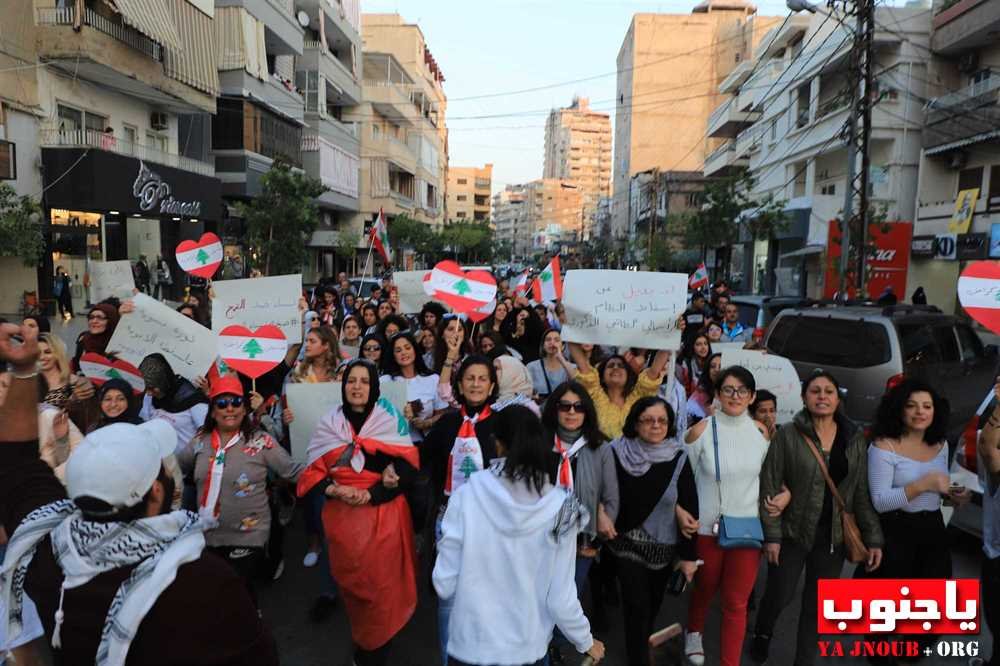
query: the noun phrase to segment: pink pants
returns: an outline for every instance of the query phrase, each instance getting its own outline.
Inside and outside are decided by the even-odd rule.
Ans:
[[[705,621],[711,601],[719,589],[721,595],[722,617],[721,666],[739,666],[746,627],[747,604],[750,593],[754,586],[759,564],[760,550],[747,548],[727,549],[720,548],[714,536],[698,535],[696,545],[698,558],[705,562],[699,569],[694,580],[694,587],[689,606],[688,631],[704,633]]]

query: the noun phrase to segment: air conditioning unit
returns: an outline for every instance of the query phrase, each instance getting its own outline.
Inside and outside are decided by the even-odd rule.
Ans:
[[[152,129],[158,131],[166,130],[168,127],[168,117],[166,113],[162,112],[152,112],[150,118],[150,124]]]
[[[958,67],[961,72],[966,73],[971,73],[977,70],[979,66],[979,59],[978,52],[972,51],[962,55],[958,62]]]
[[[964,168],[967,163],[967,153],[960,151],[958,151],[951,154],[949,158],[949,163],[948,165],[950,169],[958,170]]]

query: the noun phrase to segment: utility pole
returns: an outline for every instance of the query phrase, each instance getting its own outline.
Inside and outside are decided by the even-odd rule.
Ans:
[[[658,219],[658,211],[660,184],[660,171],[658,167],[654,167],[652,171],[652,176],[653,180],[652,187],[652,201],[649,228],[649,237],[646,254],[647,268],[653,270],[651,263],[651,257],[653,253],[653,245]]]
[[[847,300],[847,276],[852,267],[850,258],[853,228],[858,234],[857,245],[858,249],[857,262],[854,267],[857,275],[857,290],[859,295],[864,292],[867,231],[869,216],[870,143],[874,80],[873,75],[873,44],[875,24],[875,0],[828,0],[829,9],[835,10],[837,5],[843,4],[844,13],[855,18],[855,23],[848,75],[851,98],[848,123],[845,129],[847,144],[847,176],[842,224],[839,288],[840,300]],[[860,172],[856,165],[860,155]]]

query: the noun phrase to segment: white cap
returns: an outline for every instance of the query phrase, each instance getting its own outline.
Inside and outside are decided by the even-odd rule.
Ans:
[[[69,498],[91,497],[105,502],[116,508],[131,507],[139,503],[151,488],[161,469],[162,459],[174,453],[177,438],[173,427],[165,420],[155,419],[140,425],[121,423],[109,425],[90,433],[72,452],[66,466],[66,481]]]

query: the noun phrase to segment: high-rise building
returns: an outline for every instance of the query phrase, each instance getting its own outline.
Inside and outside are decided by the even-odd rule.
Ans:
[[[583,198],[580,189],[571,182],[559,179],[539,179],[526,184],[525,214],[533,235],[532,251],[540,252],[551,249],[554,244],[562,242],[577,242],[581,240],[585,231],[586,221],[583,216]]]
[[[494,227],[494,240],[499,245],[506,245],[513,257],[524,257],[530,254],[533,229],[530,225],[526,210],[527,191],[525,184],[507,185],[507,187],[493,196],[492,219]]]
[[[591,229],[599,200],[610,194],[612,139],[609,114],[591,111],[588,98],[575,97],[569,107],[552,110],[547,121],[545,135],[544,179],[561,179],[575,185],[581,196],[586,230]]]
[[[446,214],[447,221],[486,221],[490,219],[490,213],[492,189],[492,164],[487,164],[483,167],[458,167],[449,165],[447,181]]]
[[[345,119],[356,122],[360,132],[361,148],[360,210],[357,227],[370,224],[381,208],[390,222],[397,215],[406,215],[439,229],[445,221],[444,193],[447,168],[447,130],[445,125],[446,97],[443,89],[444,75],[433,57],[419,25],[405,22],[399,14],[362,14],[363,68],[362,104],[345,115]]]
[[[700,171],[707,156],[720,140],[707,137],[709,117],[724,98],[718,87],[735,68],[745,67],[764,33],[780,21],[779,17],[757,17],[755,6],[746,0],[705,0],[689,14],[635,14],[617,57],[618,82],[615,124],[613,234],[621,239],[627,234],[629,179],[636,174],[656,167],[663,171]]]

